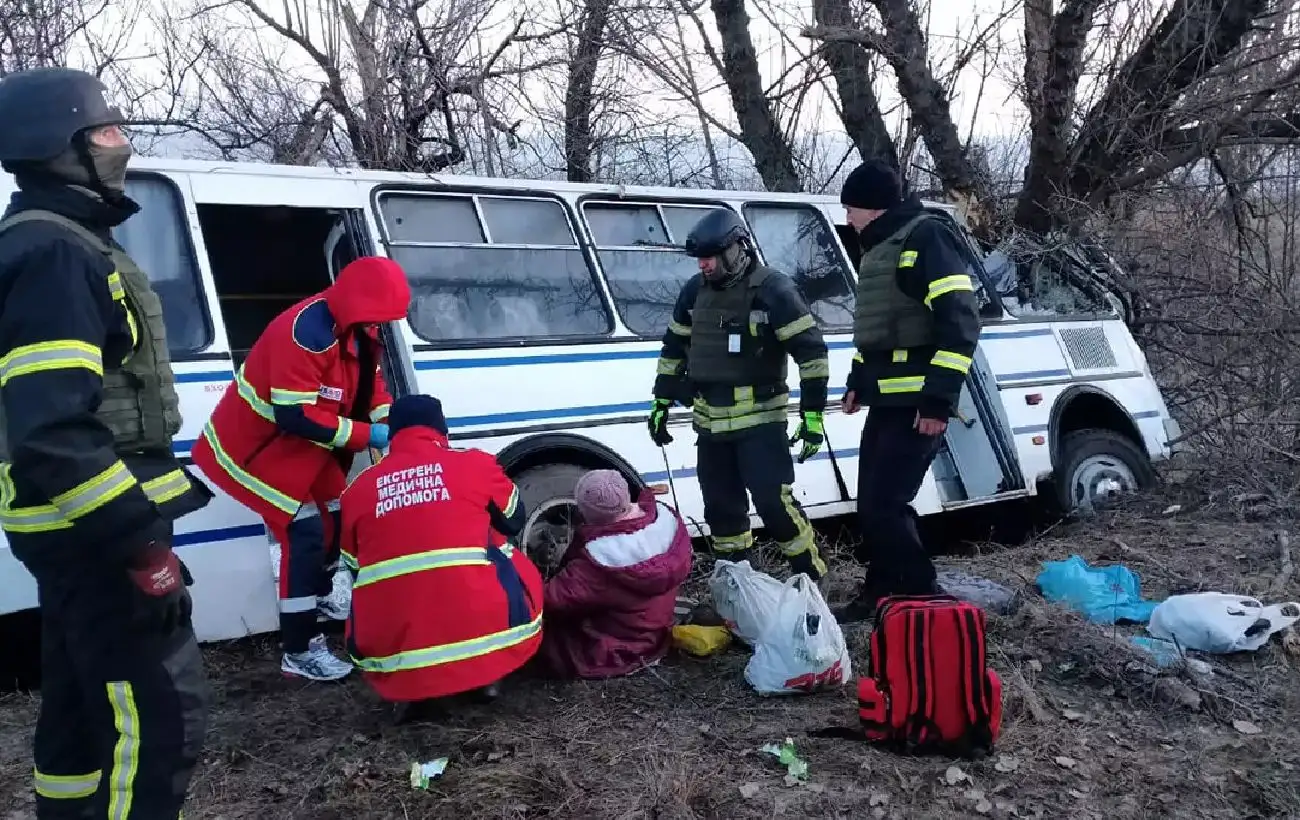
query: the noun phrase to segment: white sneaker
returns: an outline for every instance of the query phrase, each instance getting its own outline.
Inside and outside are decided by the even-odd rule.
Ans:
[[[337,657],[329,651],[323,635],[318,635],[311,640],[307,651],[300,653],[285,653],[282,659],[282,673],[289,676],[301,677],[316,681],[335,681],[346,677],[353,669],[352,664]]]

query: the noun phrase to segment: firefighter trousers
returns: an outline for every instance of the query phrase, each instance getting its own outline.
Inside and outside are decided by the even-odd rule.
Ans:
[[[160,624],[142,618],[140,594],[123,570],[91,571],[83,566],[77,574],[41,572],[36,575],[42,620],[42,671],[41,704],[33,742],[37,820],[104,818],[115,820],[168,820],[178,818],[205,739],[210,692],[192,625],[188,622],[165,634]]]
[[[316,499],[315,503],[321,513],[317,516],[299,517],[286,523],[281,520],[267,520],[266,524],[280,546],[279,591],[279,607],[282,649],[287,653],[299,653],[307,650],[311,639],[318,633],[318,612],[319,598],[330,593],[333,579],[331,571],[339,559],[339,536],[341,525],[337,500]]]
[[[731,560],[746,558],[753,545],[748,509],[750,498],[770,537],[775,541],[795,572],[806,572],[816,580],[827,572],[815,541],[815,535],[807,517],[793,496],[794,464],[784,422],[760,425],[742,432],[718,436],[700,433],[697,443],[697,472],[704,503],[704,517],[709,527],[715,556]]]
[[[927,594],[932,592],[936,577],[934,567],[919,534],[916,512],[911,505],[939,449],[942,437],[921,435],[914,427],[917,411],[915,407],[872,407],[868,411],[860,443],[857,499],[860,539],[854,554],[857,560],[867,565],[868,581],[873,589],[890,594]]]

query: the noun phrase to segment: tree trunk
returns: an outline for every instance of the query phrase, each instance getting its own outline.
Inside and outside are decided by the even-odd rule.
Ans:
[[[595,178],[591,164],[593,145],[592,123],[594,103],[593,90],[602,50],[610,9],[609,0],[585,0],[575,52],[570,63],[565,99],[565,124],[564,147],[567,180],[571,182],[591,182]]]
[[[936,173],[959,209],[977,226],[982,220],[975,174],[965,154],[945,91],[930,69],[924,33],[910,0],[872,0],[881,15],[889,48],[885,49],[884,55],[895,71],[900,92],[906,102],[934,164]]]
[[[795,161],[794,154],[773,113],[770,100],[766,97],[755,48],[749,29],[749,19],[743,0],[709,0],[722,43],[723,78],[731,95],[741,132],[741,140],[753,157],[758,172],[769,191],[796,192],[802,188]]]
[[[867,51],[858,44],[840,40],[824,42],[821,51],[835,79],[841,110],[841,118],[846,131],[864,161],[875,159],[886,161],[895,167],[899,167],[898,155],[873,89],[874,72],[871,59]],[[814,21],[821,26],[850,27],[854,25],[853,16],[848,0],[813,0]]]
[[[1253,29],[1254,20],[1269,11],[1271,0],[1175,0],[1157,27],[1118,70],[1100,101],[1083,118],[1084,125],[1074,148],[1067,192],[1073,200],[1099,201],[1117,190],[1121,179],[1159,153],[1162,146],[1150,144],[1154,136],[1169,130],[1168,113],[1179,104],[1181,94],[1197,81],[1215,71]]]
[[[1084,61],[1086,38],[1101,0],[1070,0],[1055,18],[1051,18],[1052,0],[1027,0],[1025,10],[1026,74],[1026,93],[1030,116],[1029,158],[1015,213],[1015,224],[1043,236],[1055,227],[1053,215],[1061,212],[1054,204],[1066,188],[1071,142],[1071,122]]]

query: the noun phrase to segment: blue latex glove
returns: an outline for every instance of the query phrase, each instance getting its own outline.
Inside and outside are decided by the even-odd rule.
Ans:
[[[378,449],[383,449],[388,445],[389,439],[389,426],[384,423],[373,423],[370,428],[369,446]]]

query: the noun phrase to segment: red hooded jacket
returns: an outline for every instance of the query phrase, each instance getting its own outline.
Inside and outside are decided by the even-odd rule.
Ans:
[[[259,338],[231,384],[227,388],[191,453],[195,463],[212,483],[266,519],[287,523],[310,496],[337,498],[344,488],[352,454],[368,447],[371,423],[386,420],[391,398],[380,371],[377,324],[404,318],[412,295],[405,274],[395,261],[369,256],[346,265],[330,288],[297,304],[274,319]]]
[[[656,501],[653,492],[645,490],[638,500],[642,516],[599,526],[580,526],[560,571],[545,585],[546,634],[542,654],[553,673],[567,677],[602,678],[627,674],[662,657],[669,650],[677,590],[690,574],[693,555],[691,541],[684,523],[673,509]]]
[[[347,625],[347,645],[355,663],[378,694],[388,701],[412,701],[446,696],[485,687],[521,667],[536,653],[542,637],[542,578],[523,551],[510,546],[498,528],[512,530],[522,523],[517,489],[491,454],[478,450],[449,448],[445,435],[429,427],[413,426],[398,431],[384,460],[366,469],[346,490],[341,500],[343,561],[355,574],[351,613]]]

